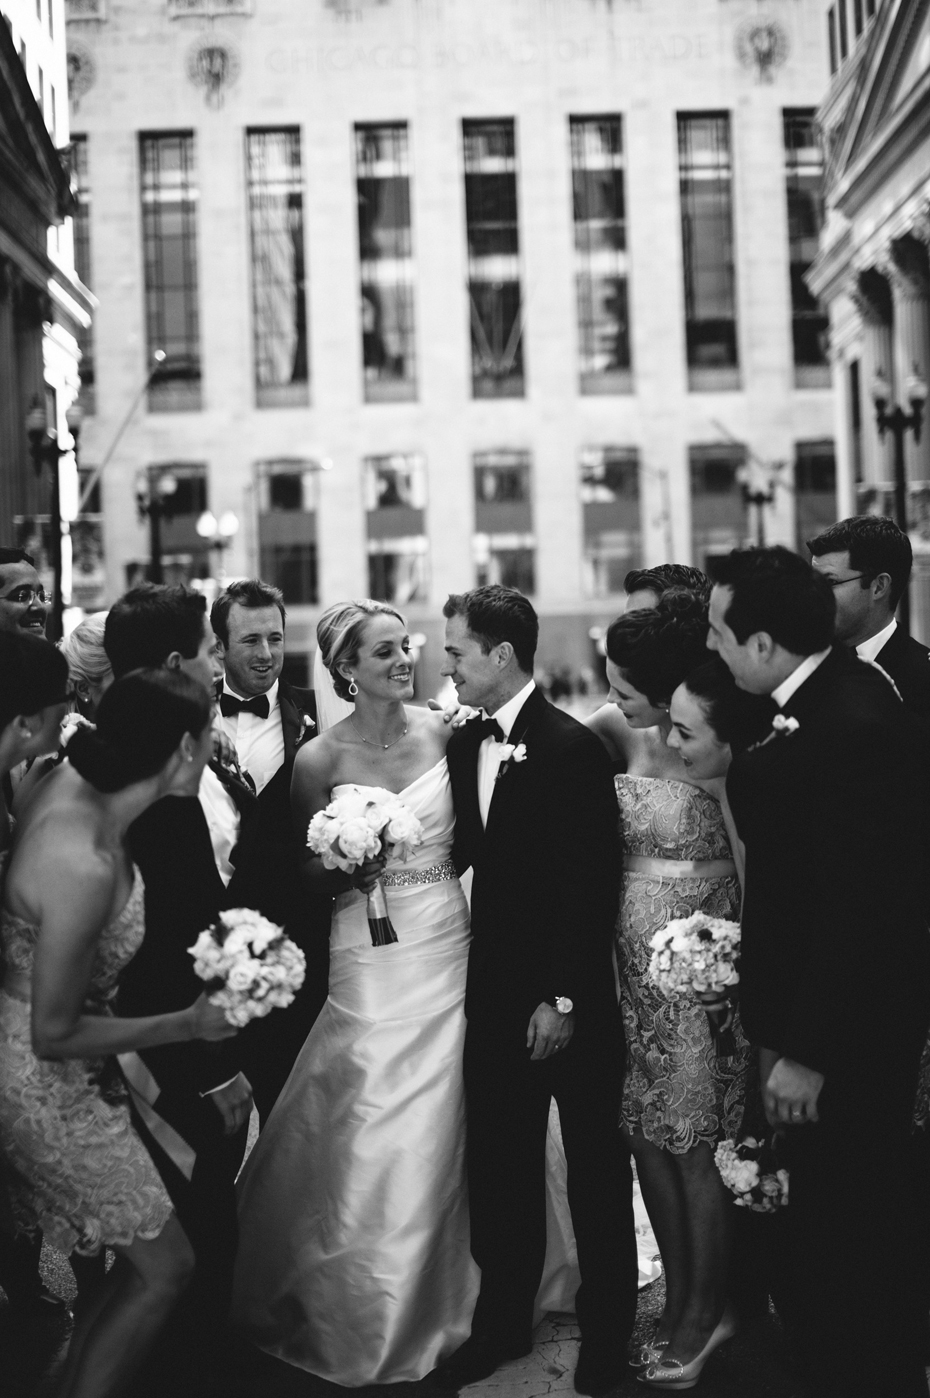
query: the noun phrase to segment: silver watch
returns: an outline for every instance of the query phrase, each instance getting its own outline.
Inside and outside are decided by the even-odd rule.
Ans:
[[[559,1014],[564,1016],[572,1012],[573,1008],[573,1003],[570,998],[563,996],[557,996],[554,1003],[554,1007]]]

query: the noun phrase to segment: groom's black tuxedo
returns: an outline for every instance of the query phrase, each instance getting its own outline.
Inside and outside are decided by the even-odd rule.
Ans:
[[[925,1388],[913,1302],[911,1243],[914,1219],[907,1169],[908,1139],[919,1059],[930,1016],[930,947],[926,919],[927,834],[924,730],[877,670],[836,646],[781,710],[799,725],[734,758],[726,785],[736,823],[746,848],[740,999],[743,1027],[752,1041],[824,1074],[818,1122],[788,1128],[786,1147],[792,1183],[788,1219],[795,1300],[812,1393],[849,1397],[884,1392],[916,1398]]]
[[[545,1137],[551,1095],[558,1103],[569,1172],[569,1198],[581,1262],[582,1284],[576,1303],[582,1332],[591,1349],[613,1358],[624,1352],[635,1315],[637,1276],[629,1162],[617,1130],[624,1050],[610,954],[617,913],[621,862],[617,809],[608,757],[595,736],[535,691],[529,696],[510,731],[510,741],[526,744],[526,758],[499,775],[484,830],[479,809],[477,771],[482,734],[476,724],[467,725],[449,740],[448,759],[456,814],[455,859],[460,871],[472,866],[472,943],[467,980],[465,1078],[468,1113],[468,1162],[473,1254],[483,1273],[472,1333],[490,1335],[505,1348],[527,1341],[545,1254]],[[561,995],[574,1001],[575,1032],[565,1052],[533,1063],[525,1039],[535,1009]]]

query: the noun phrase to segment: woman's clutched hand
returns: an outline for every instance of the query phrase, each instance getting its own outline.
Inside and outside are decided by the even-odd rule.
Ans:
[[[203,992],[189,1009],[193,1027],[192,1038],[216,1041],[232,1037],[238,1033],[238,1028],[227,1020],[225,1010],[211,1003],[207,992]]]
[[[358,865],[351,877],[352,886],[367,895],[374,889],[384,870],[386,862],[386,857],[382,855],[375,858],[367,860]]]

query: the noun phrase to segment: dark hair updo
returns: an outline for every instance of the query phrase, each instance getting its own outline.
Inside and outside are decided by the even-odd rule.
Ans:
[[[730,670],[718,656],[713,656],[687,675],[682,683],[689,694],[698,701],[710,726],[719,742],[728,744],[734,754],[761,740],[770,729],[773,703],[769,697],[754,695],[738,688]]]
[[[67,701],[68,665],[64,656],[49,641],[26,633],[0,632],[0,731],[6,728],[18,715],[31,716],[52,705]]]
[[[67,756],[72,766],[100,793],[114,793],[159,773],[187,733],[197,739],[211,719],[212,701],[205,687],[181,672],[161,669],[135,671],[114,682],[104,695],[97,710],[95,730],[82,729],[75,733],[68,745]]]
[[[665,592],[655,609],[622,615],[611,623],[606,636],[607,657],[624,673],[632,687],[645,696],[653,706],[667,705],[674,690],[691,670],[695,669],[707,656],[706,646],[708,627],[706,602],[689,590],[676,588]]]

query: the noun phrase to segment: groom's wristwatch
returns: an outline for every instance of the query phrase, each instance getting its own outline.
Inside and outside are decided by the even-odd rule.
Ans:
[[[556,996],[554,1003],[554,1007],[559,1014],[564,1016],[570,1014],[573,1010],[573,1003],[570,998],[563,996]]]

